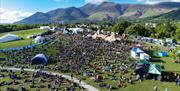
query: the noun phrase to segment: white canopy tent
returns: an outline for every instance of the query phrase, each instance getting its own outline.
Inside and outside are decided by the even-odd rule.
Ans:
[[[18,40],[21,38],[16,35],[10,34],[6,34],[8,35],[5,35],[1,37],[0,38],[0,43],[5,42],[11,41]]]
[[[45,39],[45,38],[41,36],[37,36],[33,41],[36,43],[43,43]]]
[[[144,53],[140,53],[140,59],[143,60],[150,60],[150,56],[148,54]]]
[[[85,31],[81,28],[67,28],[73,32],[73,34],[77,34],[77,33]]]

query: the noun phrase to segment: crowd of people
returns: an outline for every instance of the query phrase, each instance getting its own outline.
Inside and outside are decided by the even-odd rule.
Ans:
[[[131,48],[135,47],[135,46],[139,43],[130,39],[125,36],[119,36],[121,39],[121,41],[110,42],[104,41],[104,40],[100,38],[94,39],[90,37],[86,36],[89,34],[83,33],[85,34],[69,35],[60,35],[55,37],[59,40],[52,41],[52,43],[47,44],[40,47],[35,47],[30,49],[22,50],[18,51],[4,52],[8,57],[4,63],[1,63],[1,66],[13,66],[27,68],[31,68],[33,67],[37,69],[51,70],[63,73],[70,73],[72,77],[78,77],[78,76],[82,79],[79,81],[89,79],[99,85],[100,88],[106,88],[110,90],[114,88],[121,88],[126,87],[131,84],[134,84],[138,80],[137,75],[133,74],[132,70],[134,70],[137,64],[137,62],[135,59],[131,58],[129,52]],[[28,64],[32,57],[39,53],[43,53],[47,55],[48,57],[48,64],[47,66],[39,64],[37,65],[30,65]],[[36,73],[46,77],[50,77],[52,76],[44,73]],[[178,85],[179,83],[179,79],[178,77],[176,81]],[[149,49],[152,47],[145,47],[145,49]],[[108,82],[112,80],[114,84]],[[50,83],[47,87],[52,87]],[[59,85],[58,81],[54,83]],[[131,75],[128,74],[131,73]]]
[[[41,91],[42,89],[47,90],[60,91],[58,90],[71,91],[85,91],[85,89],[77,84],[69,80],[65,79],[60,75],[53,75],[53,74],[40,71],[34,72],[27,72],[22,69],[20,72],[16,72],[11,70],[0,70],[0,78],[8,79],[10,80],[4,80],[0,81],[0,91],[4,91],[6,89],[8,91],[26,91],[31,89],[31,90],[33,89],[37,91]]]

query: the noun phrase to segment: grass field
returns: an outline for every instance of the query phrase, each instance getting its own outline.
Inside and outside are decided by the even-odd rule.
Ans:
[[[7,34],[14,34],[19,36],[20,37],[25,38],[29,35],[38,34],[43,32],[45,30],[37,29],[28,29],[30,30],[26,30],[16,31],[12,32],[0,33],[0,37]]]
[[[2,33],[1,32],[0,37],[5,35],[8,34],[13,34],[17,35],[22,38],[23,38],[23,40],[13,41],[2,43],[0,43],[0,49],[8,48],[12,48],[17,47],[28,45],[30,43],[31,39],[29,39],[25,38],[29,35],[32,35],[41,33],[45,30],[35,29],[32,29],[28,30],[24,30],[12,32]]]
[[[14,73],[18,75],[18,77],[21,77],[21,80],[15,80],[19,82],[20,83],[16,85],[14,84],[9,86],[9,85],[4,86],[0,86],[0,91],[6,91],[7,87],[12,87],[18,91],[19,86],[21,85],[26,88],[27,91],[38,91],[36,90],[41,91],[47,91],[51,90],[46,87],[39,87],[40,85],[44,85],[46,86],[51,83],[52,85],[53,81],[53,80],[57,80],[56,79],[52,79],[46,78],[40,76],[35,78],[35,81],[34,88],[30,88],[30,84],[31,84],[33,83],[29,82],[24,83],[24,81],[25,79],[32,80],[32,78],[33,72],[28,72],[28,74],[26,75],[22,74],[18,71]],[[10,79],[8,76],[8,74],[9,73],[5,72],[0,73],[4,75],[7,77],[2,78],[4,79],[0,78],[0,82],[4,82],[2,81],[8,82],[12,82],[13,80],[14,79]],[[62,91],[69,85],[67,81],[65,80],[62,81],[62,82],[59,90],[63,90]],[[84,89],[80,89],[77,87],[76,86],[75,91],[85,91]],[[39,81],[41,80],[45,81],[43,83]]]

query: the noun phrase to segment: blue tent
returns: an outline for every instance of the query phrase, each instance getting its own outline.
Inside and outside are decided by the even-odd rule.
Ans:
[[[165,57],[168,56],[168,53],[166,52],[160,52],[157,54],[161,57]]]
[[[46,56],[43,54],[37,54],[36,56],[31,59],[31,64],[37,64],[35,63],[43,64],[47,64],[48,61]]]

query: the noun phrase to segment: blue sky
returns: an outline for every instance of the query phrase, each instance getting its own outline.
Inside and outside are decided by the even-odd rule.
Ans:
[[[0,0],[0,23],[11,23],[17,21],[18,21],[27,17],[30,16],[36,12],[44,12],[44,13],[51,10],[59,8],[64,8],[73,6],[75,7],[79,7],[85,5],[87,3],[99,4],[105,1],[107,1],[114,2],[122,4],[126,3],[131,4],[152,4],[160,2],[165,2],[169,1],[174,2],[180,2],[180,0]]]

